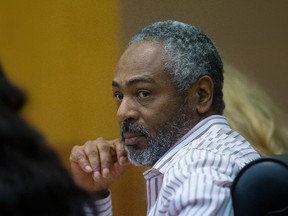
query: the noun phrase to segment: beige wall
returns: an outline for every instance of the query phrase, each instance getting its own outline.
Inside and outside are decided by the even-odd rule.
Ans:
[[[30,0],[26,1],[18,0],[0,0],[0,59],[6,72],[12,80],[24,88],[28,95],[28,103],[24,110],[24,116],[34,125],[46,135],[52,145],[59,146],[70,146],[101,135],[108,138],[112,138],[118,134],[117,125],[114,116],[114,104],[112,100],[111,81],[114,69],[119,53],[119,20],[118,1],[101,1],[79,0],[74,1],[58,0]]]

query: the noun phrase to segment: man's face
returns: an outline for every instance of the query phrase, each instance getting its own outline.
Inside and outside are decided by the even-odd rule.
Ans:
[[[114,79],[112,83],[113,91],[117,106],[117,116],[121,129],[121,135],[131,162],[137,165],[151,166],[180,138],[191,128],[191,116],[188,115],[189,112],[186,104],[184,104],[184,98],[179,93],[171,81],[161,62],[162,54],[162,45],[155,42],[140,42],[130,46],[123,54],[119,61],[116,71]]]

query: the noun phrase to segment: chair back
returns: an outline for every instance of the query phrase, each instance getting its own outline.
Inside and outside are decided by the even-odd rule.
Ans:
[[[269,157],[264,157],[251,162],[244,167],[238,174],[234,180],[231,189],[233,207],[235,216],[288,216],[288,154],[283,155],[277,155]]]

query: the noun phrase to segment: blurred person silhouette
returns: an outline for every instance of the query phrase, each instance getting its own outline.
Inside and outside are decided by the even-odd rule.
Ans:
[[[0,100],[0,215],[15,216],[23,215],[60,216],[80,216],[97,215],[96,209],[93,203],[93,198],[91,194],[76,186],[71,175],[61,162],[58,156],[46,142],[44,137],[37,131],[26,123],[18,114],[25,102],[25,93],[19,89],[8,81],[4,74],[3,70],[0,71],[0,81],[1,85],[0,92],[1,97]]]
[[[288,153],[288,132],[287,119],[282,111],[275,104],[263,88],[262,89],[258,83],[249,76],[242,73],[236,68],[230,64],[225,64],[224,69],[224,85],[223,89],[224,99],[226,106],[224,111],[224,115],[232,128],[246,138],[253,146],[261,156],[267,156],[275,154],[279,154]]]
[[[22,89],[15,85],[10,81],[7,78],[1,65],[0,63],[0,99],[3,105],[10,109],[12,111],[13,111],[17,112],[21,110],[24,105],[26,101],[26,97],[25,93]]]

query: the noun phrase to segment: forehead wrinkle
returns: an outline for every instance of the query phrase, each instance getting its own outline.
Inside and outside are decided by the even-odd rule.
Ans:
[[[157,82],[154,79],[150,78],[137,77],[127,81],[125,84],[126,87],[130,87],[139,83],[144,83],[153,84]],[[116,81],[112,81],[112,87],[120,88],[120,84]]]
[[[138,77],[140,78],[136,78],[129,80],[126,84],[126,86],[129,87],[138,83],[147,83],[151,84],[155,83],[155,80],[151,78],[146,78]]]

